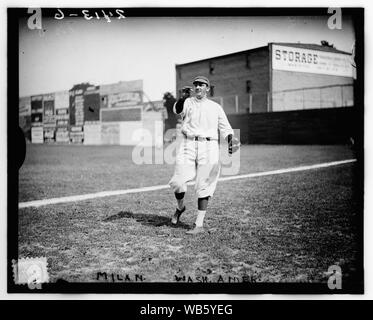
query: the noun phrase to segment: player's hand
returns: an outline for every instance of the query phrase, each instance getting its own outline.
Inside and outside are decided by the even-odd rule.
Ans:
[[[193,91],[192,87],[188,86],[184,86],[181,90],[182,90],[182,98],[185,99],[189,98],[191,94],[192,90]]]
[[[232,138],[228,145],[228,151],[229,155],[231,155],[237,151],[239,150],[241,144],[239,140],[235,137],[232,137]]]

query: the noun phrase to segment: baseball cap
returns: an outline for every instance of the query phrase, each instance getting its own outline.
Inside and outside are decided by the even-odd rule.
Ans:
[[[210,85],[210,83],[208,78],[203,76],[198,76],[194,78],[193,83],[194,84],[196,82],[204,83],[208,85],[209,87]]]

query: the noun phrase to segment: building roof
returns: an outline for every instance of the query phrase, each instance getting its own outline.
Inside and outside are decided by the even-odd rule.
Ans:
[[[275,42],[273,43],[268,43],[270,44],[279,45],[288,46],[306,49],[316,50],[328,52],[346,54],[351,54],[351,53],[339,50],[333,47],[325,46],[317,44],[301,43],[287,43]]]
[[[335,53],[347,54],[351,54],[352,53],[342,51],[335,48],[321,45],[317,44],[301,43],[294,43],[276,42],[272,42],[265,46],[255,48],[223,55],[206,58],[189,62],[186,63],[176,64],[176,66],[182,66],[201,62],[216,59],[225,58],[227,57],[245,53],[251,53],[257,51],[259,51],[264,49],[268,49],[269,45],[273,44],[276,45],[288,46],[306,49],[316,50]]]
[[[206,58],[185,63],[180,64],[176,64],[176,66],[182,66],[199,62],[206,61],[210,60],[215,59],[223,58],[236,55],[245,53],[249,53],[262,50],[268,48],[268,44],[267,46],[257,47],[258,48],[249,49],[242,51],[231,53],[223,55]]]

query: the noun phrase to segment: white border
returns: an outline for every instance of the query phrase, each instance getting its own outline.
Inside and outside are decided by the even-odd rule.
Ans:
[[[104,1],[96,1],[94,6],[119,7],[311,7],[365,7],[365,88],[369,88],[373,74],[368,57],[371,57],[371,45],[369,41],[373,18],[371,7],[371,3],[366,0],[362,1],[342,1],[318,0],[311,3],[304,1],[289,0],[285,2],[273,0],[257,0],[248,2],[243,0],[191,0],[187,1],[163,0],[129,1],[108,0]],[[333,295],[329,296],[311,295],[193,295],[162,295],[158,294],[146,295],[106,295],[102,294],[92,295],[73,295],[74,299],[134,299],[138,300],[145,299],[157,299],[161,300],[184,299],[250,299],[254,300],[259,299],[279,300],[286,299],[309,299],[313,300],[324,299],[334,300],[338,299],[349,300],[373,299],[373,286],[371,274],[373,265],[372,238],[372,221],[371,212],[373,195],[372,190],[372,174],[370,168],[366,164],[365,169],[364,237],[365,285],[365,295]],[[72,295],[60,295],[38,294],[27,295],[21,294],[14,294],[10,295],[6,293],[7,281],[6,271],[7,267],[6,261],[7,253],[7,236],[6,201],[7,197],[6,176],[7,143],[6,92],[6,86],[1,84],[0,89],[1,114],[0,119],[0,152],[1,156],[0,167],[0,223],[1,227],[0,236],[1,243],[0,250],[0,299],[71,299]],[[0,20],[2,24],[0,28],[1,52],[0,67],[1,83],[6,85],[7,79],[6,65],[7,27],[6,7],[85,7],[92,7],[92,1],[72,0],[64,1],[52,0],[34,1],[6,0],[1,3]],[[371,90],[365,90],[365,139],[366,143],[365,150],[365,164],[372,163],[372,159],[369,143],[372,139],[372,125],[369,126],[370,114],[368,101],[372,101],[371,96]]]

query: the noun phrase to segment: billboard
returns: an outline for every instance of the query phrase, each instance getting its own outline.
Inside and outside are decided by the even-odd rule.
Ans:
[[[43,135],[43,127],[32,127],[31,130],[31,142],[34,143],[42,144],[44,142]]]
[[[100,93],[100,108],[108,108],[108,96],[106,95],[101,95]]]
[[[142,92],[120,92],[122,93],[117,93],[109,95],[108,96],[108,107],[110,108],[121,107],[137,105],[142,103]]]
[[[56,142],[67,143],[70,141],[69,138],[69,132],[67,128],[57,128],[56,133]]]
[[[139,136],[139,132],[143,133],[143,125],[142,121],[128,121],[126,122],[120,122],[119,125],[120,130],[119,143],[121,145],[138,145],[139,143],[139,139],[135,139]]]
[[[99,92],[100,90],[100,96],[102,96],[120,93],[125,92],[130,92],[137,91],[142,92],[143,90],[143,81],[141,80],[135,80],[131,81],[121,81],[116,83],[100,85]]]
[[[141,104],[143,100],[143,80],[135,80],[133,81],[121,81],[117,83],[110,84],[100,85],[99,89],[99,93],[101,98],[101,108],[120,107]]]
[[[330,75],[354,78],[354,71],[351,62],[351,55],[347,54],[328,52],[317,50],[299,48],[295,47],[276,45],[272,45],[272,68],[276,70],[311,73]]]
[[[83,128],[82,126],[73,126],[71,127],[70,128],[70,135],[69,133],[70,142],[75,143],[83,143],[84,139],[84,135]]]
[[[125,107],[123,108],[117,108],[101,109],[101,122],[111,122],[132,121],[141,121],[142,119],[142,107]]]
[[[56,113],[55,117],[56,121],[56,126],[59,127],[65,127],[67,128],[69,124],[69,110],[70,109],[66,108],[55,109]]]
[[[31,116],[24,116],[20,115],[19,118],[19,126],[22,130],[24,134],[27,139],[30,139],[31,131]]]
[[[100,118],[100,100],[99,87],[97,86],[90,86],[92,87],[88,87],[84,93],[84,103],[83,101],[84,109],[84,121],[98,121]]]
[[[69,108],[69,91],[60,91],[55,93],[55,110]]]
[[[42,113],[43,111],[43,96],[41,95],[37,95],[39,96],[31,96],[31,114],[38,113]]]
[[[69,97],[70,109],[70,124],[73,125],[82,126],[84,121],[84,90],[82,89],[79,89],[75,90],[71,90],[69,93],[70,99]]]
[[[167,114],[167,111],[163,104],[163,101],[161,100],[159,101],[154,101],[143,103],[143,107],[145,112],[150,111],[158,111],[162,112],[166,111]]]
[[[163,131],[164,133],[163,115],[161,112],[151,111],[147,111],[149,112],[144,112],[143,116],[142,125],[144,132],[144,137],[141,142],[143,146],[159,146],[163,144]]]
[[[30,116],[31,114],[31,97],[23,97],[19,99],[19,116]]]
[[[84,126],[84,144],[89,145],[100,145],[101,143],[101,126],[100,122],[86,122]]]
[[[53,128],[45,128],[44,126],[44,142],[48,143],[55,142],[55,129]]]
[[[52,128],[56,126],[56,121],[54,111],[54,96],[53,94],[43,95],[43,111],[44,109],[43,115],[43,119],[44,127],[52,127]]]
[[[82,95],[76,95],[75,98],[75,125],[79,126],[83,125],[84,121],[84,96]]]
[[[120,123],[118,122],[116,123],[102,123],[101,126],[101,138],[102,144],[106,144],[111,145],[109,144],[119,145],[120,143]]]
[[[43,114],[41,113],[32,113],[31,116],[31,124],[33,127],[40,126],[42,127],[43,125]]]

